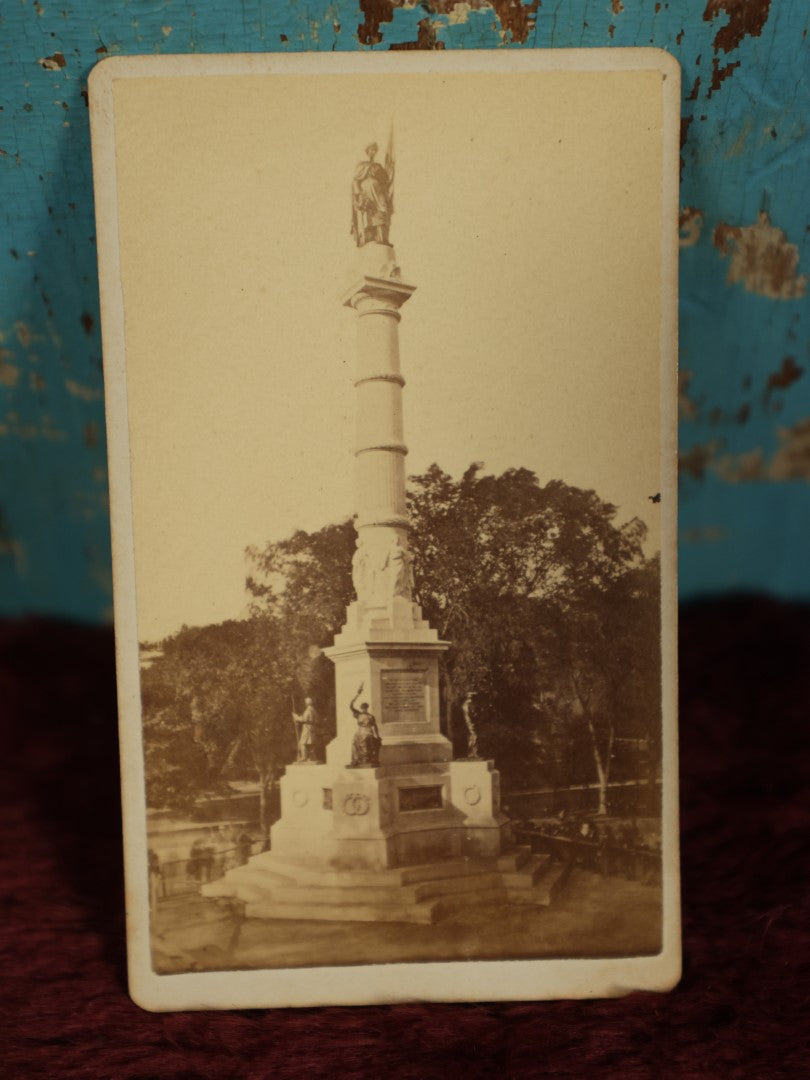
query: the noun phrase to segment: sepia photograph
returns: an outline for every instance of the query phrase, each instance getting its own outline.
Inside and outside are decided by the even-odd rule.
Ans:
[[[102,61],[90,81],[110,460],[130,967],[133,997],[148,1008],[580,996],[672,987],[679,974],[675,610],[675,335],[679,71],[658,49],[617,49],[579,53],[140,58]]]

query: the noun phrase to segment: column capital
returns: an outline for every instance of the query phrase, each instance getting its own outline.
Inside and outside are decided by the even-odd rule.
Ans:
[[[361,305],[366,301],[372,301],[385,306],[381,309],[377,306],[373,310],[388,314],[396,314],[401,306],[409,299],[417,287],[397,280],[364,274],[357,277],[349,288],[341,295],[340,300],[344,306],[355,308],[362,315]]]

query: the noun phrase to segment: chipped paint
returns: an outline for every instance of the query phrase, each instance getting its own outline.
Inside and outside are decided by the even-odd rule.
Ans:
[[[50,441],[62,442],[68,438],[67,432],[55,426],[50,416],[44,414],[38,422],[23,421],[15,411],[9,411],[0,422],[0,437],[11,437],[26,440],[44,439]]]
[[[56,71],[66,67],[66,60],[64,54],[58,51],[50,56],[40,58],[36,61],[42,68],[48,71]]]
[[[802,377],[805,369],[798,365],[794,357],[786,355],[779,369],[768,376],[765,391],[767,397],[775,390],[786,390]]]
[[[736,61],[728,63],[721,68],[719,64],[719,60],[715,57],[712,61],[712,75],[709,90],[707,96],[710,99],[714,93],[719,90],[724,80],[730,77],[737,68],[740,67],[741,61]]]
[[[715,53],[722,51],[727,54],[737,48],[747,36],[760,36],[769,16],[770,0],[708,0],[703,16],[704,21],[711,22],[724,14],[728,16],[728,21],[719,28],[714,38],[713,45]]]
[[[413,41],[394,43],[389,46],[389,50],[441,50],[445,49],[445,43],[438,38],[438,31],[442,24],[438,21],[434,21],[427,17],[420,20],[417,26],[417,38]]]
[[[460,1],[453,4],[446,14],[448,25],[462,25],[468,22],[470,13],[473,9],[472,3]]]
[[[0,359],[0,385],[10,388],[16,387],[20,374],[20,368],[4,359]]]
[[[83,385],[72,379],[65,379],[65,387],[71,395],[87,402],[98,400],[103,396],[101,390]]]
[[[807,284],[807,274],[798,274],[799,255],[797,246],[789,242],[784,231],[772,225],[768,212],[760,211],[757,222],[749,226],[732,226],[722,222],[713,229],[712,243],[722,255],[731,259],[726,279],[729,284],[742,283],[747,291],[773,299],[792,300],[804,296]]]
[[[703,214],[698,208],[689,206],[682,209],[679,216],[679,245],[683,248],[691,247],[697,244],[701,234],[703,223]]]
[[[469,22],[471,12],[493,11],[499,23],[497,32],[502,43],[525,44],[535,29],[540,0],[458,0],[424,0],[418,6],[420,12],[428,12],[417,23],[417,38],[410,40],[390,43],[388,47],[393,50],[408,49],[428,49],[445,48],[445,43],[437,36],[444,25],[462,27]],[[380,45],[383,41],[382,25],[394,22],[395,10],[413,10],[417,5],[407,0],[360,0],[360,9],[364,17],[357,29],[357,41],[363,46]],[[437,20],[430,16],[445,17]]]
[[[714,461],[718,452],[724,444],[721,440],[715,440],[708,443],[695,445],[679,454],[678,461],[679,474],[685,474],[695,479],[702,479],[707,471]]]
[[[714,525],[708,525],[697,528],[689,528],[681,530],[679,537],[680,541],[688,544],[701,543],[719,543],[725,541],[728,537],[728,530]]]
[[[678,406],[679,418],[683,421],[692,421],[696,419],[698,415],[698,404],[689,396],[689,387],[694,377],[694,373],[685,369],[680,369],[678,373]]]
[[[757,481],[781,481],[810,480],[810,416],[788,427],[777,427],[778,448],[769,460],[760,447],[747,452],[720,457],[713,465],[714,470],[725,482],[738,483]]]

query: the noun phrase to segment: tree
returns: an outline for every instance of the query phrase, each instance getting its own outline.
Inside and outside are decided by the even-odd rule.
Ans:
[[[268,799],[270,784],[296,754],[291,705],[296,686],[293,660],[278,621],[266,614],[248,620],[227,622],[203,628],[184,628],[162,644],[162,655],[143,673],[144,733],[147,771],[147,798],[150,805],[187,809],[204,791],[227,791],[227,780],[252,775],[259,781],[260,826],[265,839],[269,830]]]
[[[288,538],[267,544],[263,549],[249,547],[246,552],[252,568],[246,583],[254,613],[268,613],[283,621],[286,637],[294,641],[302,655],[307,653],[310,645],[324,646],[330,643],[343,624],[347,607],[354,595],[351,574],[351,562],[355,546],[355,532],[351,520],[335,525],[328,525],[312,534],[299,530]]]
[[[443,688],[451,733],[458,728],[458,712],[468,693],[474,692],[483,754],[495,756],[513,782],[527,779],[542,769],[550,779],[560,758],[558,744],[578,737],[574,729],[581,718],[585,719],[603,806],[619,710],[618,686],[630,669],[621,665],[633,652],[635,594],[629,584],[645,564],[641,547],[646,529],[637,518],[622,526],[615,525],[616,508],[595,494],[553,480],[542,487],[530,470],[514,469],[497,476],[481,475],[481,465],[473,464],[457,482],[435,465],[411,482],[410,502],[418,598],[428,618],[452,645],[443,668]]]
[[[607,814],[607,793],[619,734],[646,739],[654,761],[660,752],[660,675],[659,572],[657,558],[629,568],[606,581],[591,583],[561,608],[551,609],[548,613],[553,620],[549,648],[555,665],[562,699],[570,701],[572,723],[581,722],[586,729],[598,785],[598,814]]]

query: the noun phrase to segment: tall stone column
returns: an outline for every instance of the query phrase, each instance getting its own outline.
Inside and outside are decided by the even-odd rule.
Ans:
[[[392,246],[370,242],[358,251],[359,274],[343,297],[343,303],[357,312],[355,496],[357,547],[353,563],[353,581],[358,600],[348,615],[351,625],[413,625],[414,615],[411,603],[413,580],[405,489],[407,447],[404,440],[402,393],[405,382],[400,369],[398,328],[401,308],[416,289],[402,281]]]
[[[356,275],[341,300],[357,314],[355,486],[357,544],[353,562],[353,580],[357,598],[348,608],[346,626],[326,653],[336,664],[337,736],[326,752],[329,763],[348,763],[356,725],[348,705],[362,683],[363,695],[379,723],[383,740],[380,763],[450,759],[450,743],[440,734],[438,656],[447,646],[422,618],[421,610],[413,600],[413,573],[405,490],[407,448],[405,443],[402,400],[405,381],[400,370],[399,345],[400,310],[416,289],[402,280],[392,245],[369,242],[357,251]]]

